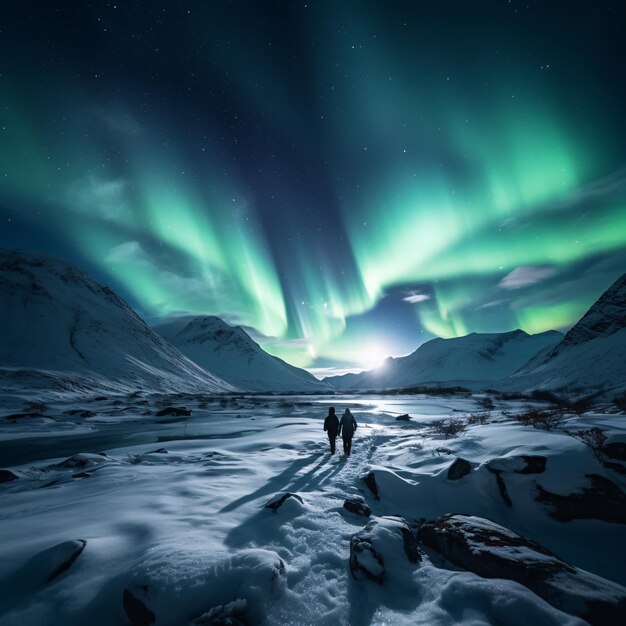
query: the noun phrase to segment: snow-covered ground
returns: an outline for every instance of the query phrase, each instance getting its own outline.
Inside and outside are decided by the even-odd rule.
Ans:
[[[350,540],[369,521],[342,508],[345,498],[360,495],[371,509],[374,522],[383,516],[400,515],[415,528],[421,519],[453,512],[485,517],[545,546],[565,561],[622,585],[626,584],[626,525],[590,519],[560,522],[549,515],[550,506],[536,502],[537,484],[552,493],[567,495],[585,485],[585,474],[603,475],[624,489],[625,477],[599,463],[590,449],[564,431],[600,426],[612,441],[626,441],[625,415],[598,412],[569,417],[556,432],[524,427],[501,412],[521,410],[521,405],[497,403],[486,424],[470,425],[462,436],[445,440],[428,424],[480,412],[476,398],[408,396],[379,397],[249,396],[225,397],[135,395],[116,398],[59,402],[44,408],[15,405],[0,412],[0,460],[18,478],[0,485],[0,625],[128,625],[128,611],[147,624],[184,626],[217,606],[232,604],[221,613],[240,616],[249,624],[502,624],[539,625],[583,624],[582,620],[563,613],[520,584],[505,579],[485,579],[454,566],[426,548],[419,563],[407,562],[393,541],[384,544],[384,584],[353,578],[349,565]],[[339,414],[349,406],[359,423],[351,457],[330,456],[322,424],[331,403]],[[519,474],[518,455],[540,455],[548,458],[544,473]],[[473,464],[469,474],[459,480],[448,480],[446,471],[457,456]],[[192,416],[155,416],[158,410],[170,405],[191,408]],[[377,500],[361,478],[373,470],[381,498]],[[493,469],[503,475],[512,506],[503,501]],[[275,513],[264,505],[286,492],[293,493]],[[382,521],[377,532],[393,534],[397,521]],[[21,412],[35,415],[6,420],[8,414]],[[64,572],[58,568],[74,555],[75,559]],[[396,421],[397,415],[409,413],[411,421]]]

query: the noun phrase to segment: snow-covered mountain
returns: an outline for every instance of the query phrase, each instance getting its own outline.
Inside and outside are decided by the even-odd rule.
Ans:
[[[267,353],[239,326],[234,327],[229,325],[217,316],[205,316],[193,319],[180,330],[176,324],[167,324],[155,329],[159,333],[199,366],[211,371],[238,388],[253,391],[328,391],[333,389],[327,384],[322,382],[306,371],[291,365],[280,359]]]
[[[127,390],[142,388],[163,391],[193,390],[211,392],[233,390],[230,385],[188,359],[156,333],[110,288],[100,285],[73,264],[51,257],[0,248],[0,367],[4,381],[21,380],[34,384],[57,383],[71,387],[73,380],[77,386]]]
[[[563,339],[555,346],[538,354],[522,367],[511,379],[511,384],[518,386],[554,389],[573,389],[591,391],[603,390],[608,391],[617,391],[626,388],[626,274],[624,274],[603,294],[582,318],[568,331]]]
[[[493,381],[512,375],[535,354],[559,343],[563,337],[561,333],[553,331],[530,335],[520,329],[511,332],[486,334],[473,333],[462,337],[446,339],[438,338],[430,340],[406,357],[388,358],[381,366],[363,373],[326,378],[325,381],[340,389],[367,389],[397,387],[407,387],[416,384],[467,381]]]

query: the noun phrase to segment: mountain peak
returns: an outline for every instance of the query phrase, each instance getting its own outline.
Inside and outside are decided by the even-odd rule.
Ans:
[[[604,337],[626,328],[626,273],[620,276],[600,297],[587,312],[566,334],[558,349],[572,345],[578,345],[599,337]]]

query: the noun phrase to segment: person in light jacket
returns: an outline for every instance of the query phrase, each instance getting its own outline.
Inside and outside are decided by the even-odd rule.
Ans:
[[[342,437],[345,456],[350,456],[353,435],[357,428],[357,422],[348,408],[347,407],[340,421],[338,434]]]
[[[336,439],[338,433],[339,425],[339,421],[335,413],[335,408],[330,406],[329,410],[328,415],[325,419],[324,424],[324,431],[326,431],[329,439],[331,455],[335,453],[335,449]]]

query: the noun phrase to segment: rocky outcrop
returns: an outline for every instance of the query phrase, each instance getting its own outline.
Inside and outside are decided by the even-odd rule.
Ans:
[[[366,504],[363,498],[358,496],[355,496],[348,498],[344,501],[343,508],[354,514],[364,517],[368,517],[371,515],[371,511],[370,507]]]
[[[185,407],[179,407],[169,406],[157,411],[156,415],[157,417],[168,416],[192,416],[192,410]]]
[[[374,496],[376,500],[380,500],[379,492],[378,487],[376,480],[375,473],[371,471],[362,478],[364,483]]]
[[[287,492],[287,493],[277,496],[268,502],[264,507],[274,511],[272,512],[277,512],[280,508],[288,499],[293,498],[301,504],[303,504],[303,498],[297,494]]]
[[[11,482],[18,479],[19,477],[18,475],[9,470],[1,469],[0,470],[0,483],[4,483]]]
[[[148,608],[143,601],[130,591],[126,587],[123,591],[122,603],[127,616],[132,626],[149,626],[156,621],[156,614]],[[143,591],[147,592],[147,588]]]
[[[626,495],[619,486],[607,478],[598,474],[588,474],[589,483],[579,492],[563,495],[551,493],[539,485],[537,486],[538,490],[537,501],[551,506],[550,515],[561,522],[566,522],[577,519],[597,519],[608,522],[626,524]]]
[[[401,564],[413,566],[421,560],[421,555],[417,543],[416,536],[404,519],[398,516],[387,516],[373,519],[362,530],[351,537],[350,546],[350,569],[355,579],[367,579],[382,585],[388,577],[399,574],[393,570],[402,568]]]
[[[541,545],[520,536],[508,529],[489,520],[471,516],[447,514],[436,519],[425,522],[418,531],[419,540],[454,564],[486,578],[501,578],[513,580],[527,587],[558,609],[585,619],[594,626],[606,626],[622,622],[626,609],[626,588],[569,565]]]
[[[462,478],[470,473],[472,468],[471,464],[466,460],[459,457],[449,466],[447,474],[447,479],[453,481],[458,480]]]
[[[246,618],[247,606],[246,600],[238,599],[227,604],[215,607],[189,623],[189,626],[247,626],[248,622]]]

